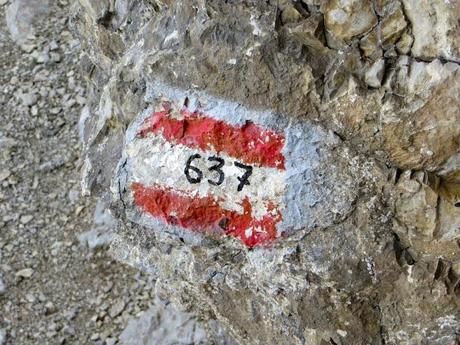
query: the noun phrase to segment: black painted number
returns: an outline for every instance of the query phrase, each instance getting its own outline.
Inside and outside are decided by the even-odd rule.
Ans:
[[[192,154],[187,160],[184,172],[189,183],[194,184],[200,183],[203,178],[203,173],[200,169],[195,166],[191,166],[194,160],[202,158],[200,154]],[[216,180],[208,179],[208,183],[212,185],[217,186],[221,185],[224,181],[225,175],[222,169],[225,164],[224,159],[216,156],[212,156],[208,158],[208,161],[217,163],[207,168],[211,172],[216,172],[218,175]],[[245,185],[250,185],[249,178],[252,174],[253,170],[253,167],[238,162],[234,162],[235,166],[244,170],[245,171],[242,176],[237,178],[240,183],[237,187],[237,191],[242,191]],[[194,176],[190,175],[192,171]]]
[[[236,166],[245,170],[245,172],[242,177],[238,177],[238,179],[240,182],[237,188],[238,191],[242,191],[243,187],[246,185],[250,185],[249,178],[252,174],[253,169],[252,166],[245,165],[241,163],[237,162],[234,162],[235,166]]]
[[[216,171],[219,175],[219,177],[217,181],[213,181],[209,179],[208,178],[208,182],[212,185],[218,186],[222,184],[224,180],[225,176],[223,171],[220,169],[224,166],[225,162],[222,158],[213,156],[208,158],[208,161],[214,161],[218,163],[214,165],[209,168],[209,171]]]
[[[196,167],[190,165],[195,159],[201,158],[201,155],[197,154],[193,154],[188,158],[184,172],[189,183],[193,184],[200,183],[203,177],[203,172]],[[190,170],[192,170],[196,175],[196,177],[192,177],[190,174]]]

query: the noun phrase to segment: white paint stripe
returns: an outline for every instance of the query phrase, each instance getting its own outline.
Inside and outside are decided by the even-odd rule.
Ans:
[[[208,161],[208,157],[218,155],[210,150],[205,152],[198,149],[193,149],[183,145],[176,145],[167,141],[161,136],[149,134],[145,139],[136,139],[129,143],[126,150],[128,158],[127,165],[132,174],[128,183],[138,182],[147,185],[155,185],[169,187],[177,191],[181,191],[190,196],[204,197],[212,194],[217,199],[222,199],[221,207],[243,213],[241,202],[247,197],[253,206],[253,217],[260,219],[268,212],[267,206],[270,201],[281,210],[283,197],[285,190],[284,176],[285,172],[275,168],[253,166],[253,172],[249,179],[250,185],[245,185],[240,193],[236,190],[240,182],[238,178],[244,174],[244,170],[235,166],[234,162],[238,160],[220,152],[218,156],[226,161],[222,169],[225,175],[224,182],[219,186],[210,185],[207,180],[217,181],[219,176],[217,172],[207,169],[217,163]],[[188,182],[184,172],[187,160],[192,155],[198,153],[203,157],[194,160],[192,164],[203,172],[203,178],[200,184],[192,184]],[[196,177],[195,173],[191,171],[191,176]]]

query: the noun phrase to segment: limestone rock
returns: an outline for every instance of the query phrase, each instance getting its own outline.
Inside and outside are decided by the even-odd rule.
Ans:
[[[460,129],[458,125],[459,115],[455,109],[458,103],[459,77],[458,66],[453,64],[443,64],[436,60],[429,64],[405,60],[400,60],[394,80],[393,90],[399,95],[407,95],[412,100],[406,99],[403,103],[411,113],[410,117],[396,115],[393,109],[389,117],[385,116],[384,120],[386,124],[384,128],[385,142],[392,158],[400,166],[418,169],[424,168],[433,169],[440,165],[458,150],[458,140]],[[433,94],[428,100],[424,101],[419,98],[428,92]],[[443,138],[442,142],[438,138]]]
[[[384,48],[391,44],[395,44],[397,42],[407,25],[401,5],[399,3],[395,3],[398,5],[388,11],[390,13],[387,13],[381,22],[381,36],[382,44]]]
[[[382,58],[374,63],[370,67],[366,72],[365,76],[365,80],[368,85],[372,87],[377,88],[381,86],[381,84],[384,72],[384,66],[385,62]]]
[[[83,189],[102,198],[118,221],[111,249],[115,257],[150,273],[156,278],[156,293],[182,310],[193,313],[209,328],[212,323],[225,330],[235,344],[382,344],[455,343],[459,326],[459,204],[460,162],[459,76],[454,39],[458,17],[454,2],[422,1],[420,7],[413,1],[378,0],[227,2],[214,0],[158,1],[129,1],[101,2],[81,0],[72,20],[83,45],[81,66],[90,83],[90,100],[79,124],[84,145]],[[159,321],[150,332],[178,338]],[[209,337],[187,331],[184,340],[197,335],[196,343]],[[146,328],[133,325],[127,333],[144,333]],[[154,315],[175,314],[182,319],[182,312],[153,311]],[[151,315],[145,323],[153,324]]]
[[[212,324],[208,325],[203,324],[192,314],[178,310],[171,304],[157,299],[152,307],[141,315],[138,319],[134,319],[130,320],[127,326],[120,336],[121,345],[168,345],[205,344],[211,343],[221,345],[230,345],[234,344],[225,332]]]
[[[372,30],[360,40],[360,47],[365,56],[375,60],[381,57],[384,51],[388,53],[401,38],[404,34],[409,37],[412,37],[406,32],[407,25],[402,8],[399,2],[389,2],[385,7],[381,9],[381,13],[382,19]],[[400,46],[401,49],[405,49],[405,45],[408,38],[404,37],[405,41],[401,41]]]
[[[383,55],[383,50],[382,50],[377,28],[376,30],[373,30],[368,34],[363,37],[360,41],[360,48],[363,52],[364,57],[374,58],[374,59],[378,58]]]
[[[428,59],[443,58],[447,60],[460,62],[460,54],[459,27],[458,18],[460,14],[460,4],[456,1],[446,1],[440,0],[432,1],[424,0],[420,1],[416,0],[403,0],[404,8],[405,12],[413,27],[414,43],[411,50],[413,56],[423,59]]]
[[[9,5],[6,12],[6,20],[8,28],[13,40],[21,44],[26,43],[27,40],[33,37],[34,33],[34,24],[48,13],[49,5],[48,0],[14,0]]]
[[[342,40],[346,42],[365,33],[377,24],[377,18],[373,11],[371,1],[365,0],[334,0],[332,1],[328,1],[325,11],[325,24],[327,31],[333,38],[333,39]]]
[[[19,270],[16,274],[17,277],[28,278],[32,277],[34,270],[30,268],[24,268],[26,269]]]
[[[396,43],[396,48],[400,54],[406,55],[409,53],[413,43],[413,38],[409,33],[405,32],[401,35],[401,36],[400,40]]]
[[[396,219],[402,222],[407,227],[408,231],[413,231],[414,236],[420,236],[432,239],[436,225],[436,211],[438,195],[428,186],[421,183],[413,179],[401,179],[397,185],[397,189],[401,192],[396,204]]]
[[[97,248],[109,245],[113,238],[115,227],[116,229],[116,221],[111,214],[107,211],[102,203],[98,201],[94,214],[93,228],[90,230],[79,235],[78,239],[83,245],[87,246],[91,250],[97,249]]]

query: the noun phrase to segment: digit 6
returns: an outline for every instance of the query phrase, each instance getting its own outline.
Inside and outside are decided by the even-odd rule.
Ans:
[[[203,177],[203,172],[196,167],[190,165],[193,161],[193,160],[201,158],[202,157],[198,154],[192,154],[188,159],[186,163],[186,168],[185,166],[184,172],[189,183],[194,184],[200,183]],[[198,176],[194,177],[190,176],[190,170],[192,170]]]

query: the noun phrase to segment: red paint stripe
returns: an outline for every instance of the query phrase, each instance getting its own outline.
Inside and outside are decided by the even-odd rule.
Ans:
[[[275,209],[274,205],[270,205],[270,212],[259,220],[253,218],[251,205],[247,198],[242,203],[244,211],[242,215],[235,211],[227,210],[220,207],[218,201],[211,196],[203,197],[191,197],[182,195],[170,189],[149,186],[145,186],[139,183],[133,183],[131,187],[134,193],[134,201],[137,206],[152,216],[159,218],[169,224],[177,225],[195,232],[221,233],[238,238],[249,247],[253,247],[259,245],[276,238],[276,224],[282,219],[280,213]],[[252,235],[246,236],[245,230],[252,229]]]
[[[241,127],[229,125],[223,121],[215,120],[197,111],[191,112],[186,108],[181,110],[182,119],[171,118],[171,104],[165,101],[162,111],[156,112],[145,120],[139,132],[139,137],[144,137],[150,133],[161,133],[166,140],[182,144],[192,148],[199,148],[203,150],[213,149],[218,152],[224,152],[248,164],[258,164],[262,166],[272,167],[284,170],[284,157],[281,152],[285,141],[284,135],[273,131],[266,130],[250,122]]]

